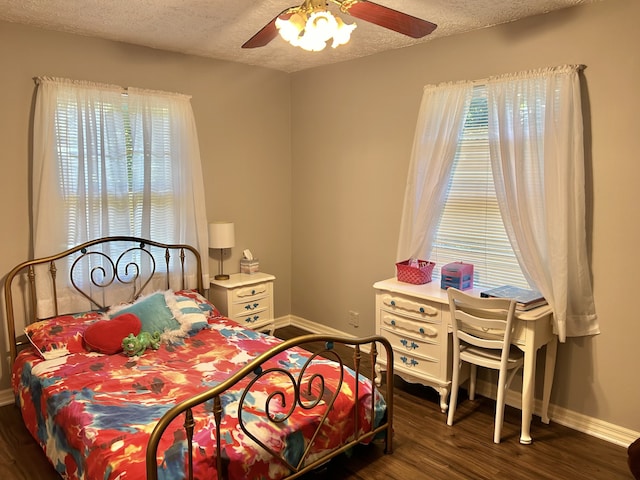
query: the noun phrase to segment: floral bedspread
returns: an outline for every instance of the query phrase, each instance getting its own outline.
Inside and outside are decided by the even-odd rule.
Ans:
[[[176,344],[165,343],[156,351],[148,351],[140,357],[128,357],[122,353],[106,355],[93,352],[75,353],[51,360],[43,360],[33,348],[22,351],[14,364],[13,386],[26,425],[59,473],[67,479],[144,479],[146,446],[151,432],[160,417],[175,404],[218,384],[280,340],[245,329],[228,318],[209,318],[209,326]],[[316,408],[299,411],[280,425],[267,421],[263,412],[266,398],[276,390],[291,391],[293,387],[284,374],[273,374],[256,383],[247,398],[243,417],[250,431],[275,451],[281,452],[293,465],[300,458],[326,404],[323,400]],[[222,454],[225,467],[231,479],[277,479],[289,473],[287,468],[251,439],[238,427],[237,412],[241,391],[251,379],[251,375],[221,397],[224,410],[221,424],[223,441]],[[314,441],[312,459],[352,437],[354,428],[352,414],[355,376],[349,369],[337,400],[329,414],[329,421]],[[196,478],[215,479],[215,424],[210,403],[195,408],[194,469]],[[159,479],[168,480],[184,479],[186,447],[182,416],[169,425],[160,443],[157,460]],[[302,350],[293,349],[279,355],[263,368],[280,367],[294,374],[302,368],[308,354]],[[370,430],[371,388],[367,381],[360,380],[360,431]],[[332,362],[321,360],[312,370],[324,374],[326,390],[335,391],[337,379],[329,373],[335,368]],[[385,409],[385,400],[375,392],[375,423],[381,422]]]

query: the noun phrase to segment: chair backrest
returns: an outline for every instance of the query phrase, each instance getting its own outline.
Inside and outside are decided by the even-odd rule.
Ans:
[[[510,343],[516,304],[515,300],[499,298],[483,298],[469,295],[454,288],[449,288],[448,293],[454,341],[460,340],[468,344],[487,349],[506,350]]]

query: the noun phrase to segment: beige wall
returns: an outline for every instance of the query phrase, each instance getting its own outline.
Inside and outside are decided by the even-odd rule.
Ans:
[[[290,309],[291,247],[290,75],[272,70],[165,52],[118,43],[47,31],[0,22],[0,204],[2,208],[3,227],[0,232],[0,280],[18,262],[30,258],[29,184],[30,172],[30,137],[35,87],[33,77],[47,75],[190,94],[198,131],[206,193],[206,211],[209,220],[231,219],[236,225],[236,243],[231,259],[225,261],[225,272],[238,272],[242,249],[249,248],[260,258],[262,270],[275,274],[275,312],[278,317],[288,314]],[[1,361],[0,390],[9,387],[7,364]],[[213,272],[217,272],[218,264],[214,251],[209,262]],[[4,327],[0,332],[0,344],[5,345]],[[0,314],[4,326],[4,309]]]
[[[594,338],[571,339],[560,346],[552,404],[640,432],[640,382],[636,381],[635,368],[640,367],[640,315],[633,302],[638,290],[640,224],[636,197],[640,175],[640,132],[637,113],[640,108],[640,28],[640,2],[633,0],[609,0],[458,36],[439,39],[422,45],[292,75],[293,230],[292,314],[355,334],[374,333],[374,297],[373,282],[393,275],[401,208],[411,146],[423,85],[449,81],[479,79],[492,75],[561,64],[585,64],[587,140],[592,146],[587,159],[590,242],[596,306],[602,333]],[[358,330],[348,325],[348,310],[360,311],[361,324]]]
[[[632,273],[640,269],[636,248],[640,228],[634,200],[640,166],[636,158],[640,143],[636,112],[640,110],[640,94],[635,87],[640,77],[640,33],[635,24],[640,15],[640,3],[635,0],[610,0],[332,66],[287,75],[273,71],[0,23],[0,169],[0,199],[5,227],[0,233],[0,279],[15,263],[29,257],[29,176],[31,115],[34,91],[33,76],[51,75],[190,93],[199,131],[209,220],[227,218],[236,221],[237,245],[228,265],[236,269],[241,250],[250,247],[261,260],[261,269],[276,274],[276,316],[291,314],[353,334],[371,334],[374,330],[373,282],[393,275],[400,213],[412,139],[423,85],[569,63],[583,63],[588,102],[585,106],[591,154],[587,159],[590,238],[596,305],[603,333],[595,338],[571,339],[560,347],[552,404],[635,431],[640,431],[640,387],[633,374],[639,359],[635,342],[640,335],[640,320],[635,309],[625,306],[638,290]],[[348,310],[360,311],[361,326],[356,330],[348,325]],[[0,389],[8,386],[7,366],[3,363]]]

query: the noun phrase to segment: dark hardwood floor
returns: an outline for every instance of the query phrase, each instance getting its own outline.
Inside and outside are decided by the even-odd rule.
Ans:
[[[350,455],[337,458],[322,470],[306,476],[305,480],[330,478],[334,480],[407,480],[430,479],[438,480],[475,479],[541,480],[576,479],[604,480],[633,479],[626,465],[626,449],[553,423],[545,425],[535,416],[532,424],[533,444],[527,446],[519,444],[520,410],[506,407],[502,441],[499,445],[492,442],[494,402],[478,396],[473,403],[461,395],[454,426],[447,426],[445,416],[440,410],[438,395],[430,388],[405,383],[400,379],[395,379],[394,452],[389,455],[384,454],[380,444],[359,447]],[[0,478],[4,480],[51,480],[60,478],[23,425],[17,407],[11,405],[0,408]],[[292,326],[276,331],[278,336],[285,338],[304,333]]]

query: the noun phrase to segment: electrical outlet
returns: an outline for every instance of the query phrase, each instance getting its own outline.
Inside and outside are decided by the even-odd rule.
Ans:
[[[359,327],[359,313],[354,311],[349,311],[349,324],[353,326],[354,327]]]

